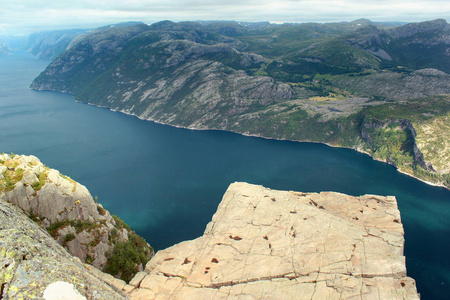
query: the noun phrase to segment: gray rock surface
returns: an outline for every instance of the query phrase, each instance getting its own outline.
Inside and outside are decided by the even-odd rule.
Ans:
[[[379,96],[388,99],[398,100],[413,99],[435,95],[446,94],[450,94],[450,76],[444,72],[434,69],[427,68],[415,71],[407,75],[398,73],[386,72],[378,72],[365,76],[353,77],[346,80],[340,79],[333,80],[333,84],[342,88],[358,90],[360,93]]]
[[[130,283],[134,287],[129,296],[133,299],[419,299],[413,278],[407,277],[403,252],[404,241],[402,224],[395,197],[385,197],[370,195],[355,197],[332,192],[314,193],[305,193],[271,190],[260,186],[243,183],[234,183],[229,187],[203,236],[191,241],[187,241],[158,252],[145,268],[146,274],[139,273]]]
[[[27,217],[16,205],[0,200],[0,282],[1,286],[0,298],[5,300],[12,299],[100,299],[126,299],[125,295],[115,289],[93,274],[75,258],[49,236],[48,233]],[[54,298],[58,296],[64,298]]]
[[[47,229],[60,244],[65,246],[71,254],[77,257],[83,262],[88,261],[94,266],[100,269],[104,268],[108,259],[108,255],[115,246],[113,241],[128,242],[128,231],[118,226],[110,213],[99,204],[95,202],[87,188],[66,176],[62,175],[58,171],[47,167],[34,156],[15,156],[4,154],[0,156],[0,184],[0,200],[15,204],[42,227]]]

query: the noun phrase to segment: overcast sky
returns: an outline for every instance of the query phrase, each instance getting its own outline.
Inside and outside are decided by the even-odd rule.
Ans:
[[[319,22],[350,21],[360,18],[367,18],[373,21],[397,21],[416,22],[441,18],[450,20],[450,0],[444,0],[185,0],[36,0],[0,0],[0,35],[8,35],[25,34],[42,30],[76,28],[89,28],[127,21],[142,21],[148,24],[163,20],[181,21],[192,20],[226,20],[249,21],[268,21],[276,23],[293,22]]]

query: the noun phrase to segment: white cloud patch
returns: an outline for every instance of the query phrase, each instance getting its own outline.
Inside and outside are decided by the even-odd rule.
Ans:
[[[411,22],[445,18],[450,15],[450,1],[446,0],[399,0],[395,1],[389,0],[272,0],[220,0],[216,1],[206,0],[168,0],[164,1],[146,0],[68,0],[64,1],[46,0],[0,0],[1,9],[0,14],[0,35],[26,33],[43,30],[73,28],[86,28],[127,21],[140,21],[151,23],[162,20],[182,21],[187,20],[222,20],[288,22],[316,22],[349,21],[360,18],[366,18],[376,21],[404,21]]]

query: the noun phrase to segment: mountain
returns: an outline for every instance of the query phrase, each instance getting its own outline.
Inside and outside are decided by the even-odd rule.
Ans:
[[[420,23],[414,23],[386,30],[381,30],[373,26],[366,27],[356,32],[348,40],[349,43],[368,51],[381,59],[387,68],[390,65],[394,67],[398,65],[415,69],[428,68],[435,68],[450,74],[449,46],[450,48],[450,25],[443,19],[436,20]]]
[[[41,59],[48,60],[52,60],[60,54],[64,52],[72,40],[77,36],[87,31],[86,30],[78,29],[71,30],[66,30],[50,31],[34,33],[29,36],[27,42],[25,46],[25,50],[30,52],[37,57]]]
[[[71,93],[80,101],[102,106],[166,124],[196,129],[218,129],[271,138],[321,142],[358,149],[399,167],[403,171],[426,180],[450,186],[450,176],[445,169],[435,167],[437,152],[446,157],[450,156],[450,149],[425,136],[419,146],[408,126],[398,126],[402,130],[389,137],[397,140],[400,146],[386,151],[379,151],[381,139],[367,138],[364,125],[376,119],[383,124],[411,124],[415,131],[420,124],[445,119],[450,111],[449,97],[450,87],[448,44],[450,40],[449,26],[444,19],[395,27],[379,25],[368,20],[357,20],[353,22],[319,24],[315,23],[277,25],[268,23],[249,24],[236,22],[179,22],[163,21],[149,26],[144,24],[126,24],[120,27],[106,27],[88,32],[75,38],[64,53],[58,57],[33,81],[31,88],[41,90],[53,90]],[[419,151],[435,154],[423,155],[426,162],[420,160]],[[391,106],[396,115],[385,111],[385,106]],[[374,130],[379,130],[386,127],[376,125]],[[401,111],[400,107],[409,109]]]

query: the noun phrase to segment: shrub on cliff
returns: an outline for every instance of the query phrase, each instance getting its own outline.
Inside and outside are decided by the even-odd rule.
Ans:
[[[112,252],[109,257],[105,267],[103,271],[121,279],[127,282],[129,282],[133,277],[148,261],[153,249],[147,246],[147,244],[143,238],[133,232],[130,235],[128,241],[124,242],[117,242]]]

